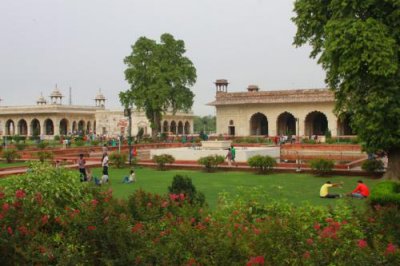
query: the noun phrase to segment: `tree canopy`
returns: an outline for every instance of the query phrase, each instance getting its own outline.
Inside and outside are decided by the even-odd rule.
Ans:
[[[134,105],[139,109],[144,111],[151,124],[153,136],[158,134],[160,127],[160,122],[164,113],[170,110],[174,113],[179,110],[184,111],[188,111],[192,107],[194,95],[190,88],[196,81],[196,70],[191,60],[184,55],[186,51],[184,41],[180,40],[175,40],[173,36],[166,33],[161,36],[160,43],[145,37],[139,38],[133,46],[131,54],[124,58],[124,62],[127,66],[125,73],[125,78],[131,86],[130,89],[119,94],[121,103],[126,107],[130,107]]]
[[[317,59],[326,72],[326,81],[335,94],[336,102],[335,112],[340,116],[346,113],[351,114],[351,125],[363,142],[365,148],[368,152],[385,151],[388,155],[389,161],[387,177],[399,177],[400,165],[400,73],[399,69],[400,35],[400,0],[296,0],[294,7],[296,15],[293,20],[297,27],[297,32],[294,39],[294,45],[301,46],[307,44],[311,45],[312,49],[310,56]]]

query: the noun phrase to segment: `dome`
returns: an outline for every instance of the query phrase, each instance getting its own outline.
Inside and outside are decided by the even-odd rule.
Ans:
[[[100,92],[96,95],[95,100],[106,100],[105,96]]]
[[[62,98],[63,96],[57,87],[57,85],[56,85],[54,90],[51,94],[50,96],[51,98],[55,97]]]
[[[38,103],[36,104],[40,104],[45,103],[43,104],[47,103],[46,99],[44,98],[42,94],[41,95],[36,102]]]

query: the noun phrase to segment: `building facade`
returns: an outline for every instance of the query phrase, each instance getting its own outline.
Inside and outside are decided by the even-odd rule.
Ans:
[[[251,85],[247,88],[247,92],[228,92],[228,80],[216,80],[216,100],[208,104],[216,108],[217,134],[243,136],[278,136],[282,135],[311,136],[325,135],[329,131],[334,136],[343,136],[354,135],[349,125],[349,117],[339,118],[333,113],[334,105],[334,95],[329,89],[313,89],[291,90],[269,91],[260,91],[256,85]]]
[[[85,134],[92,133],[98,135],[110,137],[114,137],[128,134],[128,118],[124,116],[123,109],[110,110],[105,107],[106,99],[101,92],[95,96],[95,106],[66,105],[62,103],[63,95],[57,88],[51,93],[49,102],[41,95],[35,105],[27,106],[0,106],[0,136],[11,136],[15,135],[28,136],[43,136],[43,138],[50,139],[57,135],[63,135],[85,133]],[[174,114],[169,112],[163,116],[162,124],[162,132],[167,132],[170,134],[184,135],[193,133],[193,113],[178,112]],[[136,135],[142,127],[144,134],[151,134],[151,130],[150,123],[143,112],[136,110],[132,111],[132,134]]]

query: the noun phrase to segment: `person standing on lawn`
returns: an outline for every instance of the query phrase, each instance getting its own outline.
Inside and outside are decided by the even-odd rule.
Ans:
[[[83,159],[84,155],[80,153],[78,161],[78,166],[81,177],[81,181],[87,181],[86,166],[86,162],[84,158]]]
[[[236,150],[232,144],[231,146],[231,151],[232,157],[232,161],[237,167],[237,163],[235,161],[236,154]]]

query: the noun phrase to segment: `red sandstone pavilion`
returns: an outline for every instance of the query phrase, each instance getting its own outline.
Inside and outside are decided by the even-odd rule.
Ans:
[[[218,134],[241,136],[259,136],[294,135],[302,137],[317,136],[321,136],[330,131],[333,136],[350,136],[354,135],[349,125],[349,120],[347,116],[342,122],[333,112],[334,106],[334,95],[329,89],[306,89],[288,90],[262,91],[255,85],[249,85],[246,92],[228,92],[228,81],[224,79],[220,79],[215,82],[216,88],[216,99],[207,105],[216,106],[217,130]]]

